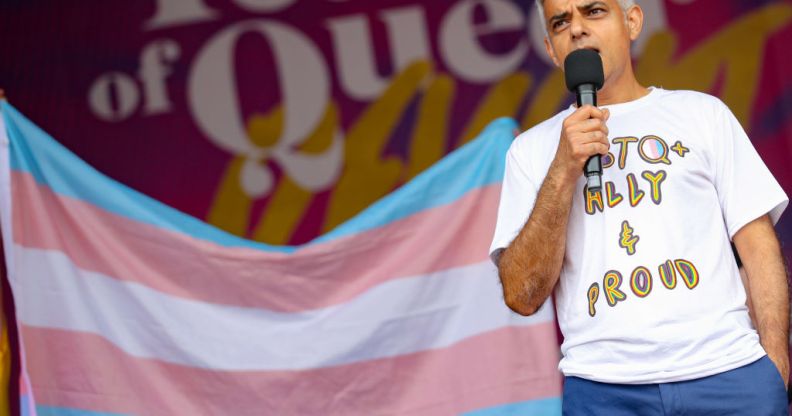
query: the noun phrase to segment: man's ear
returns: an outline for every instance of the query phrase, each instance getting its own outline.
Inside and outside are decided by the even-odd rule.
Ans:
[[[556,67],[560,68],[561,66],[553,48],[547,36],[545,36],[544,39],[544,43],[546,50],[546,52],[550,58],[551,58],[554,63]]]
[[[627,24],[629,31],[630,38],[633,42],[638,38],[642,30],[644,17],[642,9],[638,5],[634,5],[626,12]]]

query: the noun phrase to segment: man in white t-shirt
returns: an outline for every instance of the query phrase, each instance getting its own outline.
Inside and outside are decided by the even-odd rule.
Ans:
[[[787,278],[780,247],[773,228],[789,200],[760,158],[739,123],[722,101],[707,94],[642,87],[635,78],[630,59],[630,43],[640,35],[643,11],[630,0],[546,0],[540,4],[548,31],[545,43],[548,54],[559,67],[569,53],[580,48],[595,49],[602,58],[606,80],[598,95],[599,107],[569,108],[518,136],[508,152],[496,230],[489,253],[498,266],[507,306],[523,315],[534,314],[554,291],[559,324],[564,336],[560,369],[565,374],[564,414],[786,414],[786,382],[789,373],[788,342],[789,311]],[[603,160],[602,192],[588,192],[582,172],[586,159],[599,153]],[[751,321],[746,304],[746,292],[729,245],[733,241],[745,266],[755,321]]]

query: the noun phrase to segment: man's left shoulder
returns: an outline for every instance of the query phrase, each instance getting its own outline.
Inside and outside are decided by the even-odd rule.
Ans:
[[[659,97],[663,105],[671,105],[680,108],[691,108],[699,110],[724,111],[729,109],[725,103],[718,97],[702,92],[691,90],[663,90],[663,94]]]

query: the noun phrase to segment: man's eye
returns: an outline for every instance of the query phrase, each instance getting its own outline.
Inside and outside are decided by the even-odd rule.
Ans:
[[[557,29],[561,27],[561,26],[566,23],[563,21],[555,21],[552,25],[552,29]]]
[[[591,10],[590,10],[589,14],[592,15],[597,15],[601,14],[605,12],[605,10],[601,8],[596,8]]]

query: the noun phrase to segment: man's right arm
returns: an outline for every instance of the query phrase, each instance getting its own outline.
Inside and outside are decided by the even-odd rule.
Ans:
[[[532,211],[526,223],[512,242],[501,254],[498,260],[499,275],[502,283],[506,304],[513,310],[522,315],[530,315],[536,312],[551,293],[558,280],[563,262],[566,244],[567,226],[576,184],[586,160],[594,154],[607,154],[609,145],[605,123],[609,113],[591,106],[585,106],[578,109],[564,121],[556,155],[540,188]]]

